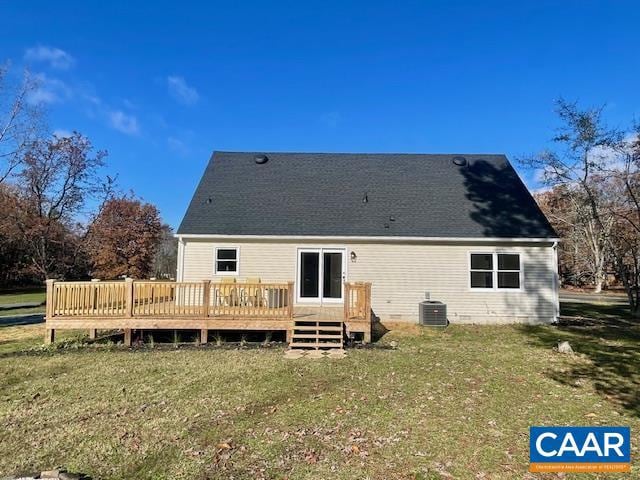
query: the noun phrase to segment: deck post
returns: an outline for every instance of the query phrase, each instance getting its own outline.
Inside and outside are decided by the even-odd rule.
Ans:
[[[134,296],[133,279],[128,277],[125,280],[125,317],[129,318],[133,318]],[[129,327],[128,329],[124,329],[124,345],[131,348],[132,342],[132,331]]]
[[[202,314],[205,320],[210,316],[210,309],[211,287],[211,280],[203,280],[203,297]],[[207,343],[208,339],[208,328],[201,328],[199,340],[199,344],[203,345]]]
[[[209,317],[210,303],[211,284],[211,280],[203,280],[203,304],[202,309],[204,317]]]
[[[45,312],[45,322],[49,322],[53,318],[55,310],[54,299],[54,289],[55,279],[47,279],[45,283],[46,283]],[[55,329],[45,328],[45,338],[44,340],[45,344],[52,344],[55,340]]]
[[[291,343],[293,333],[294,323],[294,282],[290,281],[287,284],[287,300],[289,323],[289,327],[286,331],[286,342]]]
[[[45,344],[50,345],[48,344],[52,344],[55,340],[55,329],[47,328],[45,330]]]
[[[294,282],[290,281],[288,283],[287,281],[288,288],[287,286],[288,298],[288,309],[289,309],[288,313],[289,319],[293,321],[294,315]]]
[[[47,279],[45,283],[46,283],[46,294],[45,303],[46,301],[45,311],[46,319],[52,318],[54,313],[54,289],[55,279]]]
[[[133,317],[134,292],[133,285],[133,279],[128,277],[125,280],[125,317],[129,318]]]
[[[348,282],[344,282],[344,298],[343,302],[344,314],[344,322],[348,321],[349,317],[349,313],[350,291],[350,285]]]
[[[364,286],[365,300],[365,310],[366,330],[363,336],[363,343],[371,343],[372,337],[371,312],[371,283],[367,282]]]
[[[95,340],[97,337],[97,329],[89,329],[89,339],[91,340]]]

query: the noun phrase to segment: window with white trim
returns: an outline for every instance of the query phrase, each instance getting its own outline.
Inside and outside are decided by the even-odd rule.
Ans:
[[[216,248],[215,269],[215,273],[218,275],[234,275],[238,274],[238,263],[239,257],[238,252],[238,248]]]
[[[520,262],[520,254],[515,254],[497,253],[497,287],[500,289],[520,289],[520,275],[521,271]]]
[[[514,253],[470,253],[470,288],[475,289],[520,289],[521,283],[521,273],[520,254]]]

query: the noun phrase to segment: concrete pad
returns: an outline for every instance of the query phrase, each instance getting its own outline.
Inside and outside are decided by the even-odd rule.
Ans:
[[[312,350],[307,353],[307,358],[323,358],[324,356],[324,352],[316,350]]]
[[[306,354],[306,352],[301,350],[293,349],[289,349],[284,352],[284,353],[285,358],[288,358],[295,359],[304,357]]]
[[[328,359],[329,358],[344,358],[346,355],[346,351],[342,349],[333,349],[328,351],[326,355]]]

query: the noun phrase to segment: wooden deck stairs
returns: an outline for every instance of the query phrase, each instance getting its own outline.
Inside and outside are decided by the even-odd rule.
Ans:
[[[291,350],[316,351],[333,351],[338,350],[342,351],[344,347],[344,323],[342,320],[330,319],[305,319],[303,318],[294,320],[294,325],[292,330],[291,339],[289,346]]]

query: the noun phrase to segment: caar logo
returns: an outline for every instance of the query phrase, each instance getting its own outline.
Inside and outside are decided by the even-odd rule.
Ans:
[[[630,472],[630,427],[530,427],[530,472]]]

